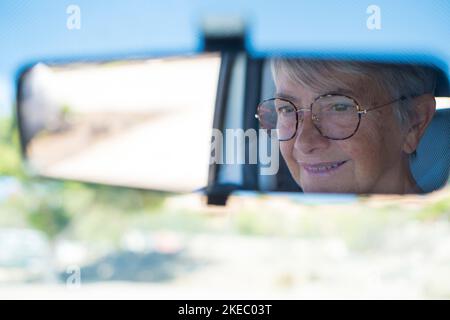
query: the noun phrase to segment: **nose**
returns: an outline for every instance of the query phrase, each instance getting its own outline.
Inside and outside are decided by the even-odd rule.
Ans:
[[[295,140],[294,149],[298,150],[300,154],[310,154],[322,149],[324,149],[328,146],[329,142],[328,138],[323,137],[312,121],[310,111],[306,111],[303,115],[303,121],[299,121],[296,135]]]

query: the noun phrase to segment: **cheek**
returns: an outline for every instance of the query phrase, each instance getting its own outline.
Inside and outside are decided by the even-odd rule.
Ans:
[[[390,154],[392,154],[392,150],[389,150],[389,146],[395,145],[392,135],[395,134],[388,121],[381,121],[375,122],[365,121],[361,126],[357,133],[353,137],[348,140],[345,140],[339,143],[341,149],[353,159],[354,173],[357,178],[359,177],[376,176],[383,170],[386,158]]]
[[[365,173],[363,172],[371,169],[379,163],[379,153],[380,151],[377,143],[371,143],[364,139],[355,139],[345,143],[340,143],[340,149],[344,151],[349,157],[352,161],[355,169],[355,173]]]
[[[283,157],[287,162],[292,156],[293,144],[289,141],[285,142],[281,141],[280,144],[280,150]]]

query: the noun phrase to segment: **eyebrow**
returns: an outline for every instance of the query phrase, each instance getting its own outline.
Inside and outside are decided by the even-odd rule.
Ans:
[[[354,92],[350,90],[342,88],[337,88],[337,89],[329,91],[325,91],[318,94],[318,96],[324,95],[327,94],[338,94],[347,95],[351,97],[355,96],[354,95]],[[297,98],[291,95],[281,92],[276,92],[275,95],[276,98],[279,98],[286,99],[293,102],[299,102]]]

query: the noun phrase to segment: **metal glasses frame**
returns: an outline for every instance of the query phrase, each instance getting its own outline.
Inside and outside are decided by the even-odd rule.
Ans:
[[[262,120],[260,115],[260,111],[263,104],[272,101],[279,100],[284,101],[290,104],[295,108],[296,118],[296,125],[295,130],[293,134],[290,138],[284,139],[279,139],[279,141],[288,141],[295,137],[297,133],[299,120],[298,119],[298,113],[302,111],[310,111],[312,121],[314,126],[322,136],[328,139],[333,140],[345,140],[350,138],[355,135],[360,126],[361,120],[362,115],[368,112],[382,108],[392,104],[398,101],[404,101],[415,96],[406,96],[402,95],[401,97],[386,103],[374,107],[370,109],[366,109],[359,104],[356,99],[350,96],[342,94],[332,93],[328,93],[317,96],[312,102],[309,107],[303,108],[298,107],[292,102],[288,99],[284,98],[272,98],[264,100],[259,104],[257,108],[257,112],[255,116],[259,121],[262,126]],[[315,102],[320,99],[326,97],[330,97],[332,96],[346,97],[354,102],[357,110],[358,118],[358,123],[353,133],[346,137],[342,138],[334,138],[324,135],[314,121],[312,112],[312,108]]]

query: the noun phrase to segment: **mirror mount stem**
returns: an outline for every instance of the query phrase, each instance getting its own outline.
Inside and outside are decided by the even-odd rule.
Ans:
[[[246,37],[246,29],[244,21],[241,17],[225,16],[207,16],[203,21],[202,27],[203,39],[203,50],[206,52],[246,52],[246,47],[245,41]]]

